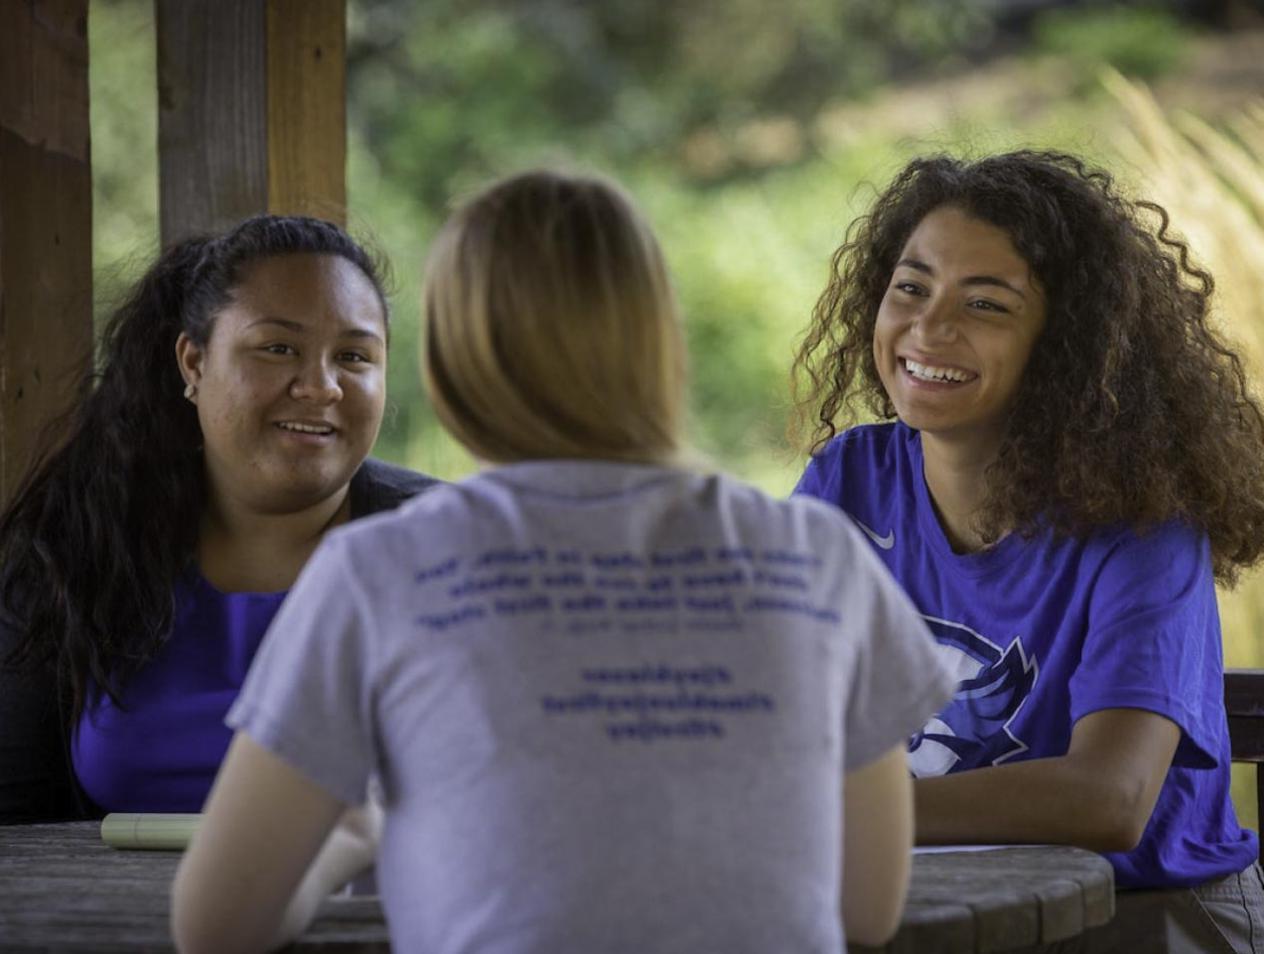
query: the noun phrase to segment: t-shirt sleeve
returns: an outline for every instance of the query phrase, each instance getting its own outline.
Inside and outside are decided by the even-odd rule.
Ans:
[[[941,659],[930,631],[906,594],[853,528],[848,525],[842,529],[851,536],[855,577],[850,589],[867,593],[867,600],[857,600],[854,612],[864,612],[863,618],[853,618],[859,640],[849,681],[844,719],[845,771],[852,771],[870,763],[913,734],[951,699],[957,682]]]
[[[798,482],[792,492],[792,496],[809,496],[837,504],[841,497],[841,470],[839,456],[841,438],[836,438],[820,452],[812,456]]]
[[[335,532],[323,542],[304,569],[269,628],[238,697],[227,716],[227,723],[276,755],[348,805],[362,803],[368,778],[376,766],[371,706],[369,645],[372,631],[364,597],[356,587],[344,544]]]
[[[1071,721],[1106,708],[1135,708],[1154,712],[1175,722],[1182,732],[1173,764],[1188,767],[1215,767],[1223,744],[1223,668],[1219,622],[1209,544],[1205,536],[1184,525],[1169,524],[1140,536],[1127,535],[1107,556],[1093,589],[1089,610],[1089,626],[1080,663],[1070,682]]]

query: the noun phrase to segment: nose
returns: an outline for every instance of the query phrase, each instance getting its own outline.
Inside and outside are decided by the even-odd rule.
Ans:
[[[344,396],[338,380],[337,366],[321,357],[317,357],[304,363],[291,383],[290,392],[293,399],[319,404],[332,404],[337,402]]]
[[[924,341],[936,343],[947,342],[955,339],[957,332],[956,312],[949,301],[937,296],[926,300],[925,306],[918,312],[915,322],[915,331]]]

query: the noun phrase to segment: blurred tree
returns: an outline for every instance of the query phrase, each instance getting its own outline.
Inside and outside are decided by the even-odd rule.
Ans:
[[[438,430],[422,396],[417,370],[419,269],[434,229],[452,201],[503,172],[537,163],[571,163],[608,172],[628,184],[660,231],[683,302],[693,355],[693,438],[722,464],[781,492],[798,464],[778,458],[793,338],[805,322],[842,229],[864,206],[855,189],[862,180],[882,181],[912,151],[1032,140],[1041,97],[986,97],[969,106],[968,81],[1034,90],[1060,102],[1061,74],[1030,63],[994,78],[983,61],[1026,43],[1032,21],[1016,28],[1002,16],[1012,0],[722,0],[671,3],[637,0],[349,0],[349,198],[351,227],[390,257],[397,277],[388,416],[377,453],[452,477],[471,465]],[[148,258],[156,246],[152,0],[91,0],[92,82],[98,288],[109,295]],[[1065,124],[1080,136],[1089,115],[1083,103],[1066,102]],[[1106,0],[1056,4],[1098,11]],[[885,90],[898,78],[905,92]]]
[[[828,102],[871,91],[884,81],[985,46],[991,35],[983,0],[897,0],[879,5],[866,0],[695,0],[689,3],[646,3],[641,0],[529,0],[427,0],[362,0],[353,4],[349,53],[351,113],[390,176],[399,174],[415,182],[432,208],[449,197],[453,175],[481,178],[500,169],[508,158],[562,141],[577,153],[598,152],[615,165],[649,160],[684,169],[684,144],[701,130],[730,134],[759,118],[773,116],[804,123]],[[760,171],[759,150],[748,150],[745,159],[724,167],[724,172]]]

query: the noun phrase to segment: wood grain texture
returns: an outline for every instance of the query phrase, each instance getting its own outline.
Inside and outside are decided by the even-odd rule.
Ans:
[[[32,146],[86,163],[89,158],[87,0],[5,0],[0,7],[3,26],[0,30],[0,124]]]
[[[1229,669],[1224,672],[1225,702],[1226,711],[1230,718],[1237,717],[1264,721],[1264,670],[1256,669]]]
[[[176,852],[118,851],[101,843],[98,822],[0,828],[0,951],[92,952],[170,952],[166,921],[170,884],[179,856]],[[895,940],[881,950],[890,954],[976,954],[1062,940],[1109,921],[1114,911],[1113,872],[1100,855],[1070,847],[1031,847],[985,852],[963,852],[915,856],[908,908]],[[386,927],[376,898],[333,898],[322,906],[320,916],[293,951],[388,952]],[[852,945],[851,954],[875,950]]]
[[[852,945],[851,954],[987,954],[1063,940],[1108,922],[1114,914],[1113,870],[1105,859],[1095,853],[1068,847],[1043,846],[1010,848],[993,851],[915,855],[908,904],[898,935],[883,949]]]
[[[28,468],[35,447],[48,422],[63,411],[92,352],[92,204],[89,159],[86,0],[7,2],[4,27],[0,32],[0,501],[7,500]]]
[[[313,215],[346,224],[346,19],[345,0],[269,0],[267,7],[267,94],[268,212]]]
[[[101,843],[98,822],[73,823],[0,828],[0,952],[68,952],[102,954],[167,954],[174,951],[167,924],[171,883],[180,855],[174,852],[120,851]],[[376,898],[336,898],[325,902],[314,925],[288,951],[321,951],[340,954],[388,954],[390,947],[380,905]]]
[[[260,0],[155,0],[158,75],[160,230],[164,247],[192,234],[221,230],[247,216],[267,210],[267,100],[266,7]]]
[[[1224,673],[1225,701],[1233,762],[1256,763],[1256,787],[1257,817],[1264,821],[1264,669],[1229,669]]]

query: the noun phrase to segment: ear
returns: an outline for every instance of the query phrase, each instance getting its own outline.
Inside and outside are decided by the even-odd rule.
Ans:
[[[204,357],[204,350],[185,333],[181,332],[178,337],[175,346],[176,359],[182,377],[186,384],[196,388],[200,382]]]

